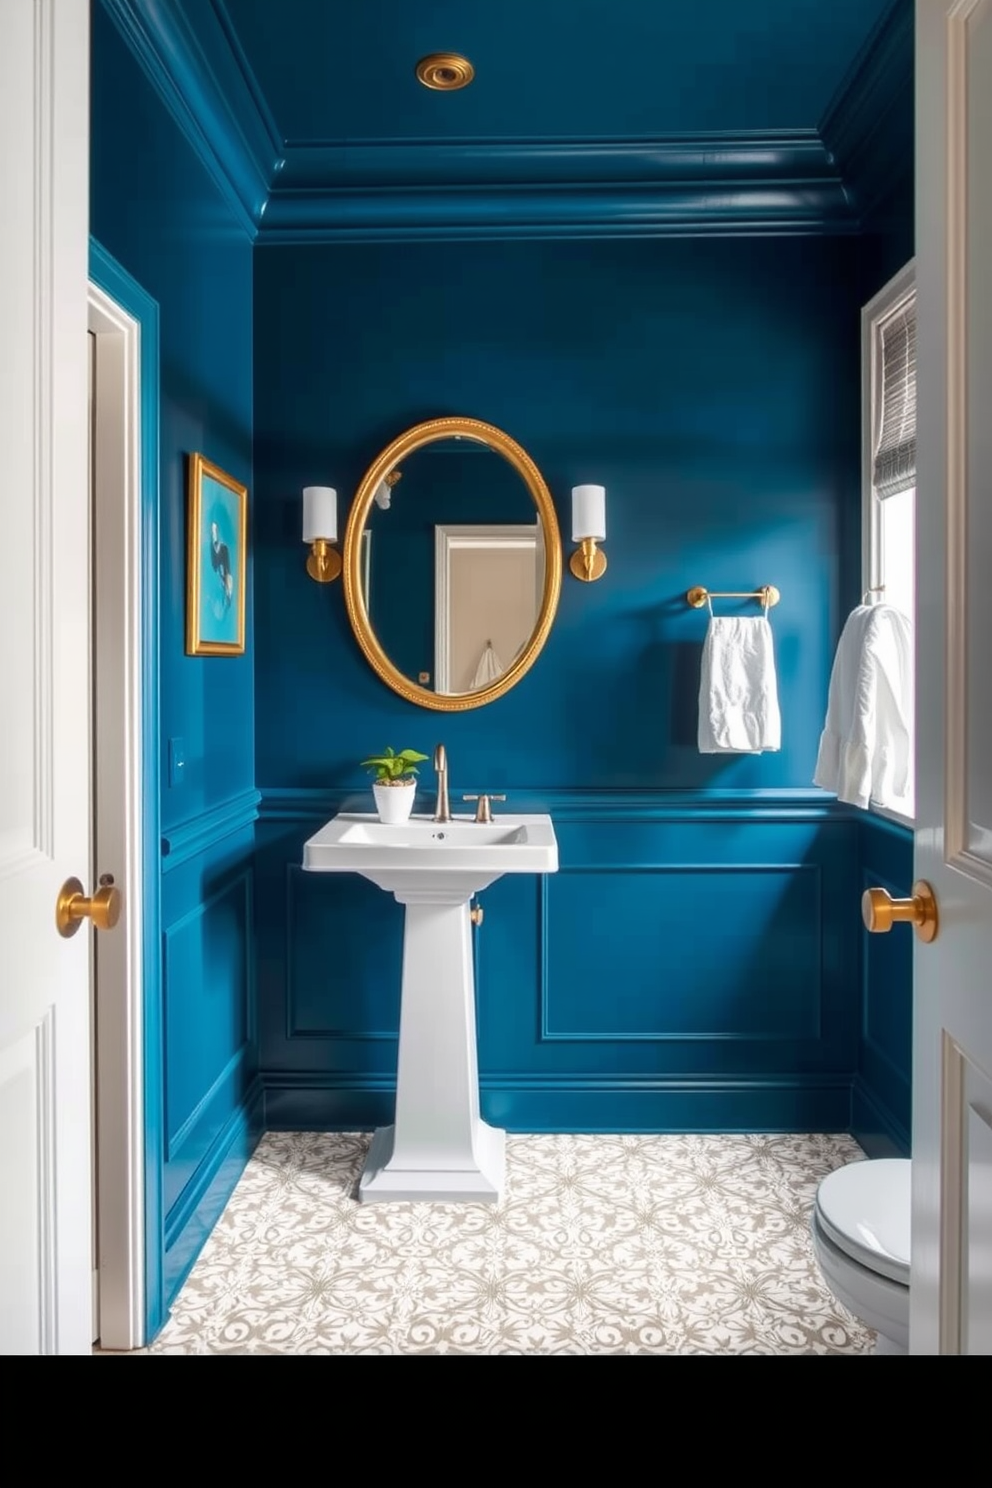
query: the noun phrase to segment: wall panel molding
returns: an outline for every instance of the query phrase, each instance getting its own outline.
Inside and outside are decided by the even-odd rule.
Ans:
[[[871,935],[859,925],[860,956],[858,1054],[852,1109],[852,1130],[870,1155],[890,1155],[894,1152],[908,1153],[911,1121],[911,1086],[913,995],[913,938],[895,933],[885,936]],[[862,814],[859,827],[859,887],[881,886],[896,898],[908,893],[913,874],[914,836],[909,828],[873,814]]]
[[[525,813],[548,811],[556,821],[757,821],[785,823],[859,820],[862,813],[820,790],[795,789],[735,791],[687,790],[514,789],[508,786],[508,809]],[[258,816],[262,822],[324,822],[341,811],[369,812],[374,809],[370,790],[347,788],[295,788],[261,786]],[[429,786],[424,792],[424,803],[417,802],[417,811],[430,808],[434,791]],[[468,783],[458,789],[470,794],[478,787]]]
[[[910,1128],[890,1108],[867,1079],[861,1073],[854,1076],[852,1092],[851,1131],[869,1157],[910,1156]]]
[[[821,868],[819,863],[779,862],[739,863],[634,863],[570,866],[542,879],[540,921],[541,969],[540,994],[540,1040],[547,1043],[628,1042],[647,1044],[677,1042],[707,1045],[726,1042],[767,1043],[785,1039],[818,1040],[822,1031],[822,950],[823,928]],[[552,976],[550,968],[555,955],[550,928],[550,900],[565,893],[569,880],[593,875],[634,880],[629,889],[619,889],[637,921],[654,913],[637,881],[645,879],[725,879],[756,880],[773,876],[812,892],[815,908],[813,924],[807,930],[812,937],[810,965],[798,979],[797,991],[801,1001],[786,998],[786,1007],[797,1010],[788,1026],[781,1020],[778,1025],[701,1028],[645,1027],[639,1030],[606,1027],[569,1028],[560,1021],[578,1013],[566,1007],[571,979]],[[652,1005],[659,1019],[671,1014],[688,992],[700,952],[692,938],[662,948],[670,952],[667,966],[658,958],[651,964],[660,990]],[[623,978],[622,952],[631,940],[631,927],[617,927],[616,912],[605,916],[614,929],[609,952],[611,977],[600,982],[614,990]],[[719,956],[728,958],[728,975],[735,957],[730,926],[722,919],[709,893],[707,903],[721,927]],[[760,1010],[778,991],[764,966],[759,980],[768,990],[753,999]],[[766,896],[769,919],[776,909],[771,885]],[[588,924],[587,915],[573,916],[573,924]],[[586,945],[585,957],[595,956],[595,944]],[[574,928],[559,940],[575,937]],[[712,982],[719,993],[719,977]]]
[[[163,1139],[167,1166],[181,1158],[211,1114],[212,1108],[225,1091],[234,1090],[254,1048],[257,1018],[252,951],[254,884],[254,866],[250,865],[235,874],[226,876],[216,889],[162,929],[162,981],[163,1025],[166,1031],[164,1054],[166,1073],[163,1083]],[[232,903],[244,942],[242,953],[244,974],[237,1008],[226,1009],[229,1020],[236,1016],[244,1033],[239,1043],[231,1049],[174,1128],[169,1106],[169,1063],[178,1058],[185,1040],[197,1038],[196,1023],[177,1036],[170,1015],[170,1002],[175,999],[173,963],[179,938],[207,920],[228,900]],[[212,968],[207,963],[197,968],[203,980],[211,977]],[[190,988],[184,978],[181,991],[188,995]]]
[[[167,872],[209,850],[226,837],[251,825],[258,818],[261,795],[257,789],[251,788],[168,829],[162,834],[162,871]]]
[[[163,1288],[166,1308],[172,1302],[224,1208],[263,1132],[264,1092],[261,1080],[256,1078],[245,1094],[244,1099],[219,1132],[191,1182],[166,1217],[164,1229]]]
[[[513,1132],[625,1132],[838,1131],[850,1128],[851,1075],[807,1074],[757,1079],[656,1079],[601,1076],[540,1076],[481,1073],[480,1092],[483,1117]],[[386,1076],[346,1074],[272,1074],[264,1075],[266,1128],[270,1130],[368,1130],[393,1119],[395,1080]]]
[[[307,1025],[300,1010],[299,959],[295,951],[300,893],[308,882],[311,888],[320,881],[297,864],[290,862],[285,865],[285,1031],[287,1040],[316,1040],[398,1044],[398,1025],[391,1029],[350,1026],[343,1019],[320,1027]],[[341,1000],[333,996],[342,986],[342,974],[338,959],[343,934],[347,933],[349,921],[354,924],[354,916],[349,914],[350,902],[342,911],[344,923],[336,927],[332,916],[328,916],[325,932],[321,940],[320,970],[329,985],[328,1001],[339,1006]],[[329,875],[323,880],[322,889],[331,892],[336,875]],[[344,1002],[354,1003],[354,997],[344,985]],[[364,942],[366,938],[363,931],[359,937]],[[381,890],[374,888],[373,893],[382,894]],[[397,989],[396,1008],[399,1002]]]
[[[186,1142],[209,1110],[210,1104],[226,1085],[235,1079],[246,1063],[251,1041],[245,1040],[233,1055],[211,1084],[175,1133],[167,1137],[166,1162],[173,1162],[181,1155]]]

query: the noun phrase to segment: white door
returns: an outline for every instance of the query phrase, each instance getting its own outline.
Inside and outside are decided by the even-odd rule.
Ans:
[[[934,886],[940,930],[932,945],[917,942],[915,955],[913,1109],[913,1233],[910,1346],[912,1353],[992,1353],[992,0],[916,0],[918,369],[918,759],[916,876]]]
[[[0,1354],[88,1352],[91,1346],[90,1038],[90,930],[64,940],[55,929],[56,898],[65,879],[90,873],[89,556],[87,481],[87,335],[89,0],[3,0],[0,4],[0,193],[5,219],[0,241],[0,443],[4,475],[0,494],[0,1141]]]

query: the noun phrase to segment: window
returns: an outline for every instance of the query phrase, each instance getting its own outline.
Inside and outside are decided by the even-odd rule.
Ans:
[[[867,602],[883,602],[904,612],[915,626],[916,384],[916,306],[915,265],[911,262],[862,310],[863,416],[863,584]],[[889,812],[901,819],[911,819],[913,804],[909,798],[906,812]]]

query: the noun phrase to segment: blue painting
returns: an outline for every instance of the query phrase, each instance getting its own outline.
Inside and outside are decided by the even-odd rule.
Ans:
[[[189,493],[189,570],[187,592],[187,652],[192,655],[236,655],[244,652],[247,489],[197,453],[190,456]]]

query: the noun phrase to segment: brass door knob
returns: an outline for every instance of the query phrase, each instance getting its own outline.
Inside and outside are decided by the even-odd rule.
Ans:
[[[475,905],[470,912],[470,919],[474,926],[481,926],[484,920],[484,908],[480,905]]]
[[[76,933],[85,918],[91,919],[96,929],[101,931],[113,929],[119,921],[121,908],[121,893],[111,882],[106,882],[101,878],[101,886],[92,897],[84,897],[82,884],[79,879],[72,877],[66,880],[59,892],[56,908],[56,923],[59,933],[65,938],[71,938]]]
[[[862,916],[866,927],[870,933],[885,933],[891,930],[893,923],[906,921],[913,925],[919,938],[926,943],[932,942],[937,935],[939,922],[936,900],[931,885],[921,880],[913,884],[912,897],[905,899],[894,899],[883,888],[870,888],[862,895]]]

